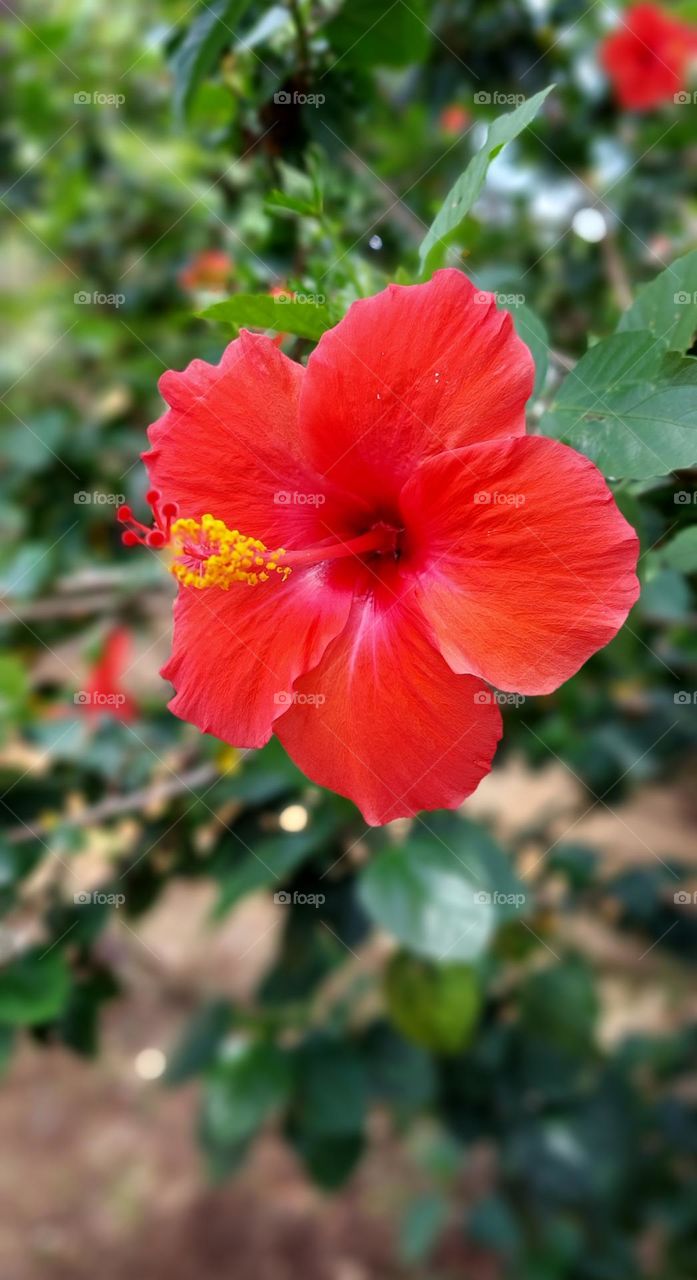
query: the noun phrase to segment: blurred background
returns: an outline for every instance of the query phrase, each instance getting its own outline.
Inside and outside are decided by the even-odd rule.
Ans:
[[[532,428],[585,348],[610,332],[640,285],[697,245],[696,117],[687,62],[697,3],[669,7],[684,27],[658,61],[680,57],[676,83],[650,104],[628,101],[602,49],[628,18],[621,6],[533,0],[218,0],[14,1],[2,6],[2,165],[0,543],[0,1072],[0,1273],[4,1280],[114,1279],[362,1280],[405,1277],[537,1280],[686,1280],[697,1274],[697,848],[695,841],[694,471],[616,483],[617,500],[642,539],[642,596],[618,638],[554,695],[507,701],[497,765],[461,813],[369,831],[351,804],[308,784],[275,743],[243,754],[173,718],[158,670],[169,650],[172,580],[153,556],[122,547],[113,511],[124,500],[143,514],[146,480],[138,458],[147,425],[161,413],[157,377],[197,356],[216,362],[239,321],[281,332],[272,297],[308,293],[339,317],[352,299],[415,275],[418,246],[450,187],[483,142],[488,123],[552,83],[557,86],[533,124],[496,159],[451,259],[526,321],[538,367]],[[463,942],[462,918],[476,888],[483,909]],[[312,342],[286,333],[282,349],[303,360]],[[237,308],[205,320],[200,313],[230,297]]]

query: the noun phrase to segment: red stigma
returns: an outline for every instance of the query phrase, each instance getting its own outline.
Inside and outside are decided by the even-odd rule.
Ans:
[[[117,509],[116,517],[119,522],[131,526],[122,533],[122,541],[125,546],[143,545],[157,550],[168,544],[172,522],[179,514],[178,504],[174,502],[161,503],[161,494],[159,490],[153,489],[147,492],[146,499],[151,508],[153,516],[153,526],[149,527],[134,517],[130,506],[124,504]]]

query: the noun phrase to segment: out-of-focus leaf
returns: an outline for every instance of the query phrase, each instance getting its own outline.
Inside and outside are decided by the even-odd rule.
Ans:
[[[309,1039],[297,1049],[295,1064],[298,1090],[292,1107],[295,1121],[302,1133],[333,1137],[353,1135],[361,1132],[364,1123],[368,1094],[368,1079],[364,1062],[358,1051],[351,1043],[322,1035]]]
[[[697,250],[693,250],[673,262],[652,281],[639,290],[636,300],[623,315],[618,326],[618,332],[635,331],[649,331],[659,348],[684,354],[690,347],[697,332]]]
[[[542,433],[565,441],[592,459],[609,477],[638,479],[665,475],[676,469],[688,467],[697,462],[697,360],[664,352],[649,332],[618,333],[592,347],[565,378],[558,395],[540,424]]]
[[[411,1201],[400,1226],[399,1239],[399,1252],[402,1259],[407,1265],[413,1266],[424,1262],[432,1251],[449,1217],[450,1207],[447,1197],[437,1192],[426,1193]]]
[[[107,970],[98,970],[77,981],[72,987],[67,1005],[60,1019],[58,1030],[62,1041],[76,1052],[86,1057],[92,1057],[96,1055],[99,1045],[99,1017],[102,1004],[119,993],[120,988],[113,976]]]
[[[49,951],[36,948],[0,966],[0,1023],[15,1025],[33,1025],[47,1021],[59,1014],[67,1001],[70,990],[70,972],[63,953],[56,948]]]
[[[576,960],[569,960],[533,974],[526,981],[521,996],[521,1015],[528,1030],[549,1039],[572,1052],[582,1053],[592,1046],[598,1012],[598,1001],[591,972],[585,964]]]
[[[511,112],[498,116],[490,126],[484,146],[471,160],[464,172],[450,190],[419,249],[421,269],[425,273],[433,271],[443,259],[448,246],[475,202],[483,188],[489,166],[505,145],[510,142],[530,124],[554,86],[550,86],[524,102]]]
[[[405,1037],[436,1053],[458,1053],[472,1036],[480,1012],[482,1000],[480,980],[472,968],[464,964],[440,965],[400,952],[390,962],[385,973],[385,991],[389,1013],[395,1024]]]
[[[526,898],[500,850],[484,829],[448,815],[428,815],[426,822],[416,827],[402,846],[389,847],[377,854],[361,873],[359,893],[364,907],[374,921],[394,935],[408,951],[440,962],[472,959],[483,952],[497,922],[511,916]]]
[[[697,526],[692,526],[681,530],[668,543],[656,552],[656,556],[667,568],[686,574],[697,573]]]
[[[337,63],[343,61],[363,67],[376,65],[399,67],[421,60],[427,53],[431,37],[428,21],[428,6],[425,0],[409,0],[409,4],[402,3],[394,4],[393,0],[346,0],[337,16],[330,21],[323,31],[337,57]]]
[[[406,1040],[386,1021],[380,1021],[369,1028],[361,1044],[369,1079],[370,1094],[387,1105],[401,1118],[421,1109],[434,1099],[436,1088],[436,1078],[432,1059],[423,1049]]]
[[[240,1038],[229,1043],[225,1048],[205,1087],[200,1120],[200,1131],[205,1152],[213,1175],[219,1178],[232,1171],[243,1157],[249,1142],[271,1114],[283,1107],[289,1098],[292,1082],[291,1064],[288,1055],[272,1044],[248,1042]]]
[[[199,1074],[213,1063],[222,1042],[230,1027],[233,1008],[227,1000],[217,999],[204,1004],[196,1013],[185,1030],[184,1034],[169,1056],[162,1082],[174,1087]]]
[[[517,1255],[522,1243],[521,1230],[509,1204],[500,1195],[489,1195],[478,1201],[469,1215],[467,1221],[467,1236],[479,1245],[505,1255],[512,1256]]]
[[[643,616],[650,619],[669,621],[678,621],[686,617],[690,609],[690,590],[685,577],[674,569],[662,569],[651,576],[644,585],[637,607]]]
[[[0,1080],[5,1072],[10,1061],[14,1045],[15,1033],[13,1028],[5,1025],[0,1025]]]
[[[243,896],[263,889],[278,888],[309,855],[321,848],[331,835],[338,822],[338,814],[327,808],[323,813],[311,817],[305,830],[296,834],[281,834],[268,836],[251,844],[251,853],[238,857],[241,846],[237,844],[235,855],[236,863],[222,877],[221,892],[213,914],[218,918],[233,907]]]
[[[241,19],[249,6],[251,0],[217,0],[209,6],[205,4],[195,17],[175,53],[171,64],[175,79],[174,94],[175,111],[180,120],[186,117],[197,89],[204,77],[212,70],[223,51],[234,43],[237,37],[235,26]]]

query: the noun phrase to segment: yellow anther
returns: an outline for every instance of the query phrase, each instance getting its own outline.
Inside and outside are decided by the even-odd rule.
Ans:
[[[238,530],[230,530],[223,521],[206,514],[200,521],[189,518],[176,520],[171,529],[171,546],[175,554],[170,570],[183,585],[196,588],[215,586],[225,589],[240,581],[252,585],[267,581],[272,573],[278,573],[284,582],[291,572],[290,566],[279,565],[277,561],[286,554],[283,548],[270,553],[261,541],[241,534]]]

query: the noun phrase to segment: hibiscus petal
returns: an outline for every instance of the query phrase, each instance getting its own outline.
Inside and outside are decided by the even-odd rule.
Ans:
[[[180,588],[174,607],[174,634],[172,655],[160,673],[173,684],[176,692],[168,707],[179,717],[237,747],[261,747],[272,734],[274,719],[288,708],[293,680],[318,663],[330,641],[344,628],[351,606],[351,592],[343,587],[335,569],[320,566],[294,573],[285,584],[275,580],[253,587],[241,583],[227,590]]]
[[[441,652],[455,671],[473,673],[506,690],[537,695],[555,689],[616,634],[639,593],[635,572],[639,539],[618,510],[603,477],[591,461],[564,445],[538,436],[476,446],[426,462],[404,487],[401,506],[410,541],[410,560],[419,576],[416,596],[439,641]]]
[[[354,303],[342,321],[323,335],[308,364],[300,399],[300,422],[307,441],[306,452],[319,470],[337,483],[378,503],[395,501],[402,484],[417,463],[442,449],[458,448],[479,440],[524,433],[524,407],[533,387],[534,367],[529,350],[514,332],[510,314],[496,310],[494,295],[478,291],[462,272],[446,270],[437,272],[430,282],[414,286],[391,285],[378,295]]]
[[[353,800],[369,825],[377,825],[427,809],[456,807],[472,792],[489,769],[501,731],[501,716],[491,694],[478,679],[453,674],[429,640],[417,612],[406,604],[381,602],[375,594],[355,603],[347,628],[328,648],[320,665],[295,684],[293,705],[276,724],[275,731],[293,759],[312,780]]]
[[[305,369],[285,356],[269,338],[244,332],[225,351],[218,366],[195,359],[183,372],[167,371],[160,380],[160,392],[171,407],[148,431],[152,449],[143,455],[152,484],[169,501],[177,501],[182,518],[211,513],[232,528],[261,539],[268,547],[308,545],[327,538],[329,532],[346,529],[342,514],[346,502],[302,460],[298,423],[298,399]]]

